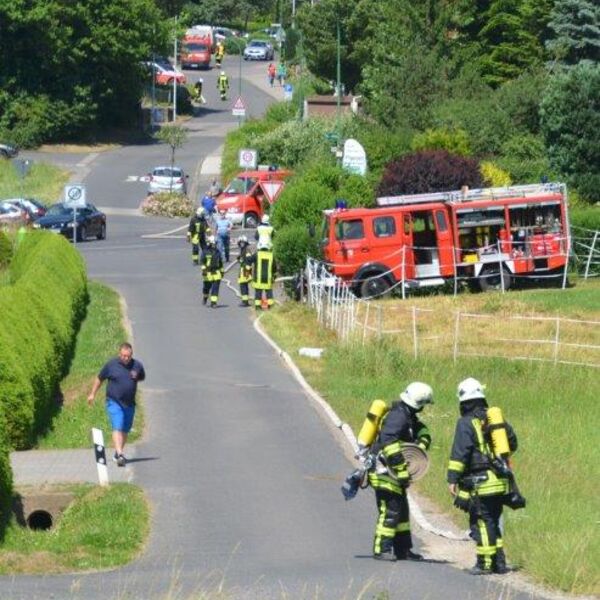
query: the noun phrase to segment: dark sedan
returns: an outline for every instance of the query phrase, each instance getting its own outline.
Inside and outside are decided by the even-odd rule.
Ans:
[[[98,210],[96,207],[89,203],[82,207],[77,208],[76,217],[76,232],[77,240],[81,241],[85,240],[89,237],[95,237],[100,240],[106,238],[106,215]],[[64,235],[69,239],[73,239],[73,222],[74,212],[72,207],[61,202],[50,207],[45,216],[39,218],[34,224],[34,228],[40,228]]]

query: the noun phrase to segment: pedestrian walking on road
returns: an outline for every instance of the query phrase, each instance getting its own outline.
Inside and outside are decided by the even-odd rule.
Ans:
[[[280,62],[277,68],[277,78],[280,86],[286,85],[285,84],[287,77],[287,69],[284,63],[285,62]]]
[[[276,75],[276,68],[274,64],[270,63],[268,66],[267,71],[268,79],[270,86],[270,87],[274,87],[274,82]]]
[[[145,371],[141,362],[133,358],[133,350],[131,344],[125,342],[120,345],[118,357],[110,360],[103,367],[94,382],[87,401],[90,406],[94,403],[95,396],[105,380],[108,381],[106,392],[106,409],[112,428],[112,438],[115,452],[113,459],[120,467],[124,467],[126,463],[124,449],[128,435],[132,427],[135,413],[135,398],[137,390],[137,384],[145,379]]]
[[[219,250],[217,249],[215,237],[211,235],[207,237],[207,245],[202,254],[202,264],[203,286],[202,296],[204,305],[214,308],[217,306],[220,284],[222,278],[224,273],[223,262]]]
[[[218,183],[217,179],[213,179],[211,183],[210,187],[208,191],[213,198],[216,198],[220,193],[222,189],[219,183]]]
[[[220,210],[216,219],[215,225],[217,240],[217,246],[221,254],[222,262],[229,262],[230,256],[230,234],[232,227],[232,223],[227,217],[226,210]]]
[[[192,261],[195,266],[199,264],[200,251],[204,249],[206,245],[206,237],[211,231],[206,219],[204,208],[199,207],[194,215],[191,219],[188,228],[187,239],[192,245]]]
[[[240,270],[238,280],[240,291],[242,306],[249,306],[249,286],[252,279],[253,254],[246,235],[241,235],[238,239],[239,255],[237,260],[240,265]]]

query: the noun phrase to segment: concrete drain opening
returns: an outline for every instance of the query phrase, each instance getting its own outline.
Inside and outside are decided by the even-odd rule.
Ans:
[[[34,530],[47,530],[52,528],[53,522],[52,515],[48,512],[44,510],[36,510],[31,513],[27,518],[27,525],[29,529]]]
[[[22,526],[34,531],[44,531],[51,530],[56,524],[65,510],[71,503],[74,499],[74,494],[70,492],[59,491],[55,492],[50,491],[22,490],[17,495],[15,500],[13,509],[18,523]]]

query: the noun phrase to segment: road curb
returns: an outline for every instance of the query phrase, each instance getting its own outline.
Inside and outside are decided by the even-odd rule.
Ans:
[[[341,420],[337,414],[327,402],[312,388],[287,352],[281,349],[273,339],[265,332],[260,323],[261,315],[254,320],[253,325],[258,334],[272,347],[290,370],[303,389],[323,410],[334,426],[342,432],[347,441],[351,446],[354,453],[358,450],[357,440],[350,426]],[[409,491],[408,495],[411,513],[413,518],[420,527],[429,533],[455,541],[469,541],[468,536],[458,535],[450,531],[435,526],[427,520],[414,495]]]

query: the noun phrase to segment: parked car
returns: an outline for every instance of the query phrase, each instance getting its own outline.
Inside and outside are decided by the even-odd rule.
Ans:
[[[27,222],[26,212],[18,207],[8,203],[2,203],[0,206],[0,225],[9,225],[18,226]]]
[[[32,198],[10,198],[2,201],[2,204],[10,204],[19,208],[27,213],[29,220],[33,221],[40,217],[45,215],[47,211],[47,207],[39,200]]]
[[[251,40],[244,50],[243,55],[245,60],[273,60],[274,56],[274,48],[270,43],[263,40]]]
[[[181,84],[185,84],[187,80],[185,74],[173,67],[169,67],[162,63],[147,61],[142,64],[151,72],[154,71],[156,84],[161,85],[172,85],[174,80]]]
[[[6,159],[15,157],[18,153],[18,148],[13,145],[2,143],[0,143],[0,158],[4,158]]]
[[[82,241],[92,236],[102,240],[106,238],[106,215],[100,211],[92,204],[86,203],[85,207],[77,208],[76,215],[76,234],[77,240]],[[45,215],[34,222],[33,227],[39,229],[45,229],[65,236],[71,240],[73,236],[73,230],[74,224],[73,220],[74,212],[72,207],[62,203],[57,203],[50,207]]]
[[[154,168],[152,172],[148,175],[148,194],[163,192],[170,192],[187,194],[187,181],[188,177],[180,167],[160,166]]]
[[[214,37],[216,42],[222,41],[223,42],[230,37],[239,37],[239,32],[238,32],[227,27],[218,26],[213,28]]]

